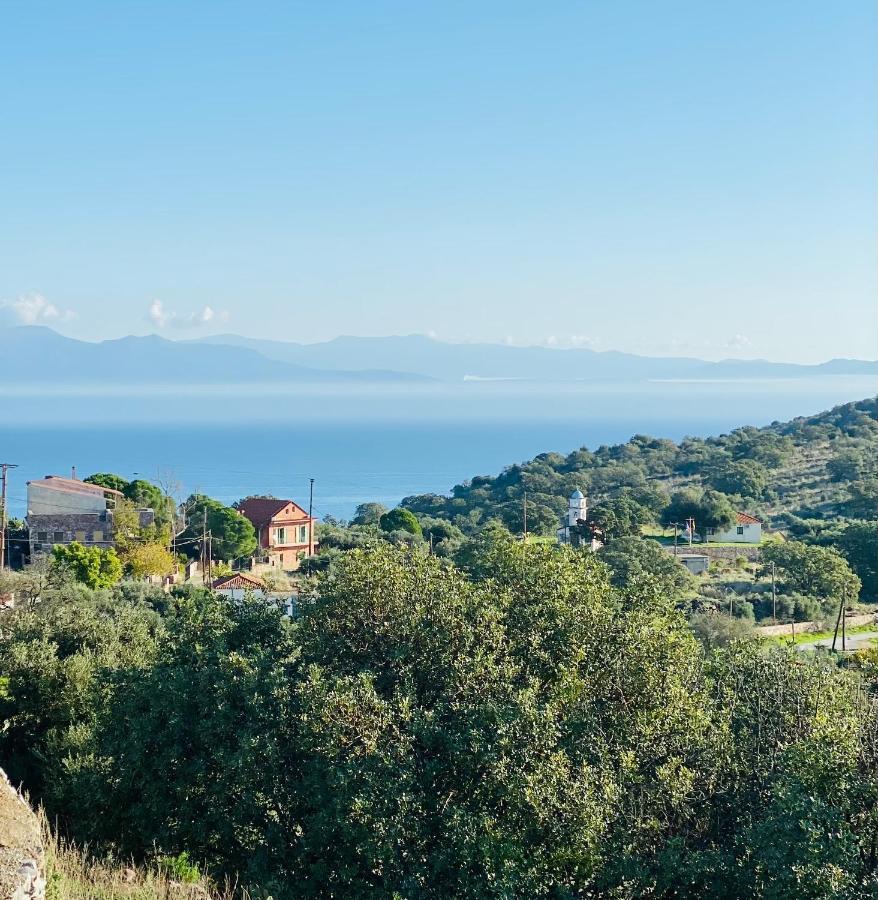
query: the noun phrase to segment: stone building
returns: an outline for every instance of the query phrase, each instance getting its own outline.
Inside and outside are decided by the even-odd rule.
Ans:
[[[31,558],[38,554],[51,552],[53,546],[76,541],[86,546],[110,547],[114,546],[113,512],[123,495],[117,491],[71,478],[49,475],[44,478],[27,483],[27,525]]]

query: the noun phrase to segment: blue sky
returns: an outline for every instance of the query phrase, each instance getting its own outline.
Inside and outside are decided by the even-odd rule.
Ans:
[[[176,338],[221,331],[307,342],[348,334],[434,333],[441,338],[591,346],[647,353],[817,361],[834,356],[878,357],[878,271],[876,267],[876,8],[872,0],[707,3],[670,0],[551,2],[187,3],[29,3],[6,4],[0,36],[0,88],[4,133],[0,148],[0,293],[4,318],[47,323],[71,335],[93,339],[156,331]]]

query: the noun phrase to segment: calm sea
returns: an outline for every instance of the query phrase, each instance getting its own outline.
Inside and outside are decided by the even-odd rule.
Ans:
[[[10,512],[24,515],[27,480],[49,474],[69,474],[74,465],[80,477],[99,471],[175,482],[183,495],[198,490],[229,503],[249,493],[269,493],[307,503],[309,478],[315,478],[315,514],[349,517],[358,503],[375,499],[391,507],[409,493],[446,492],[456,483],[478,474],[492,474],[544,451],[570,452],[573,448],[622,442],[636,432],[671,438],[717,434],[745,424],[762,425],[820,411],[835,404],[874,395],[877,386],[871,379],[840,377],[809,381],[693,382],[535,385],[508,383],[429,386],[412,390],[305,391],[278,385],[222,391],[104,391],[99,394],[70,391],[63,396],[35,393],[0,396],[0,460],[19,464],[10,477]]]

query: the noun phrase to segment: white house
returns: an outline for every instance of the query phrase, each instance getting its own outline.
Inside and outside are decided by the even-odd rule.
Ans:
[[[759,544],[762,540],[762,522],[754,517],[739,511],[736,515],[736,522],[727,529],[706,528],[706,536],[708,542]]]
[[[561,526],[556,532],[558,541],[562,544],[566,544],[574,546],[585,546],[588,542],[584,537],[582,527],[587,519],[588,511],[587,500],[584,494],[578,488],[569,496],[568,509]],[[600,542],[591,537],[590,544],[592,550],[597,550],[602,546]]]
[[[290,616],[294,615],[297,607],[297,595],[291,591],[269,591],[263,581],[241,572],[237,572],[213,581],[212,588],[216,593],[226,596],[234,600],[242,600],[248,595],[277,603]]]
[[[212,588],[215,592],[237,600],[243,599],[247,593],[259,597],[267,597],[267,591],[263,581],[239,572],[213,580]]]

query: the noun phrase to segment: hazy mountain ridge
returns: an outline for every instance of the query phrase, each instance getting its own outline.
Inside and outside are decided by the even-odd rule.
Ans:
[[[226,334],[202,338],[197,343],[248,347],[271,359],[317,368],[345,370],[362,368],[368,364],[449,381],[459,381],[466,377],[548,380],[697,378],[721,378],[810,377],[824,375],[878,375],[878,361],[833,360],[817,365],[803,365],[756,360],[727,360],[711,362],[689,357],[647,357],[615,351],[598,351],[587,349],[556,349],[536,346],[526,347],[479,343],[469,344],[446,343],[423,335],[372,337],[341,336],[327,342],[308,344],[249,338]]]
[[[44,326],[17,326],[0,331],[0,373],[7,387],[27,384],[69,386],[78,384],[191,386],[271,383],[334,384],[461,382],[468,378],[544,382],[796,378],[838,375],[878,375],[878,361],[833,360],[817,365],[801,365],[755,360],[727,360],[711,362],[688,357],[651,358],[621,352],[482,344],[452,344],[421,335],[374,337],[341,336],[328,342],[307,344],[249,338],[227,334],[177,342],[157,335],[130,336],[93,343],[66,337]]]
[[[93,343],[66,337],[44,326],[18,326],[0,331],[0,375],[7,385],[54,383],[60,385],[90,384],[185,385],[219,385],[274,382],[329,383],[351,384],[375,382],[424,382],[424,376],[384,371],[372,366],[363,371],[352,369],[335,371],[271,359],[254,349],[230,344],[215,345],[208,343],[172,341],[156,335],[130,336]]]

